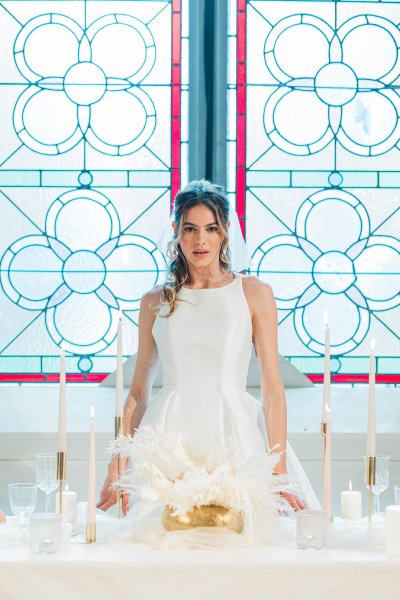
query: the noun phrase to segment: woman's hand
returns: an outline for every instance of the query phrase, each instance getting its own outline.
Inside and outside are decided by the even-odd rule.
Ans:
[[[109,472],[100,492],[100,500],[96,505],[101,511],[106,511],[117,502],[117,490],[114,484],[118,480],[117,462],[117,458],[113,458],[113,459],[109,466]],[[125,516],[129,510],[128,501],[128,493],[121,493],[122,503],[122,511]],[[121,461],[121,475],[125,474],[126,459]]]
[[[307,504],[304,500],[300,500],[295,493],[288,491],[282,491],[278,493],[280,494],[279,495],[286,499],[295,512],[308,508]]]

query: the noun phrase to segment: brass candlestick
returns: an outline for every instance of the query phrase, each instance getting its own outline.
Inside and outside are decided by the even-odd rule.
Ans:
[[[87,524],[86,527],[86,543],[95,543],[96,541],[96,525],[97,524],[93,523],[91,524]]]
[[[66,471],[67,453],[64,451],[57,451],[57,478],[59,482],[59,514],[62,515],[62,503],[63,483],[66,479]]]
[[[368,515],[370,524],[372,520],[372,488],[375,484],[376,476],[376,456],[366,456],[365,459],[365,470],[366,468],[365,477],[365,483],[368,490]]]
[[[119,453],[117,459],[117,474],[118,478],[117,495],[117,518],[121,518],[122,508],[122,498],[121,489],[119,484],[121,475],[121,458]],[[125,416],[115,416],[115,438],[124,435],[125,429]]]

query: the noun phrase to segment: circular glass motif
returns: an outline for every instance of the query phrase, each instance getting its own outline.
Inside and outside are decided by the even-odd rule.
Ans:
[[[100,287],[104,281],[105,277],[105,270],[104,263],[98,255],[93,252],[84,250],[72,253],[67,259],[64,264],[63,271],[64,280],[71,290],[81,293],[89,293],[94,291]]]
[[[313,275],[315,282],[321,290],[330,293],[335,294],[343,292],[349,288],[356,280],[352,261],[343,253],[335,251],[331,251],[320,256],[315,262],[313,266]]]
[[[78,362],[78,367],[80,371],[85,373],[90,372],[93,366],[93,364],[92,360],[88,357],[81,357]]]
[[[96,65],[90,62],[82,62],[74,65],[67,71],[64,80],[64,89],[66,94],[70,100],[79,105],[89,105],[98,102],[103,96],[106,90],[106,77],[103,71]]]
[[[354,72],[348,65],[339,62],[328,64],[322,67],[315,77],[315,86],[316,92],[319,98],[328,105],[337,106],[341,106],[351,101],[357,93],[357,78]]]

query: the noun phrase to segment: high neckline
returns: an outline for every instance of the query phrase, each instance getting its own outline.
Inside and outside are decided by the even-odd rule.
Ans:
[[[238,275],[237,274],[233,272],[233,279],[228,283],[223,286],[218,287],[200,288],[191,288],[185,287],[183,286],[180,291],[185,290],[183,291],[196,292],[200,292],[207,291],[205,292],[221,290],[226,288],[230,286],[235,282],[238,277]]]

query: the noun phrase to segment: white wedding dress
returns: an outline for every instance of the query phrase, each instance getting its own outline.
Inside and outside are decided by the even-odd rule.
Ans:
[[[174,313],[169,317],[157,316],[152,329],[163,371],[163,387],[150,402],[142,419],[139,429],[148,427],[164,432],[178,432],[194,448],[210,448],[232,446],[246,459],[252,460],[267,454],[268,442],[261,403],[246,391],[246,378],[252,350],[252,329],[251,316],[242,285],[242,275],[236,273],[233,281],[221,288],[203,289],[182,288],[179,293],[180,300]],[[307,477],[289,445],[287,449],[287,464],[290,483],[300,497],[305,499],[309,507],[318,508],[319,504]],[[128,516],[137,528],[142,520],[142,537],[151,537],[154,523],[160,523],[160,512],[152,522],[146,519],[151,512],[150,503],[137,497]]]

